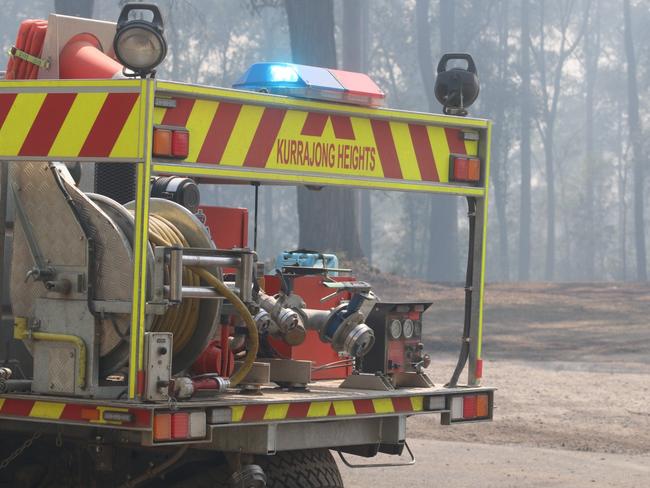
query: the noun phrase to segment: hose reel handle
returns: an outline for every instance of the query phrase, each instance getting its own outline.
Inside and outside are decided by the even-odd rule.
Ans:
[[[129,21],[129,13],[135,10],[140,11],[150,11],[153,16],[152,23],[161,33],[163,30],[163,21],[161,13],[157,5],[148,3],[127,3],[123,8],[120,14],[117,24],[117,30]]]
[[[450,60],[463,60],[467,62],[467,66],[466,71],[467,71],[473,74],[477,74],[477,71],[475,63],[472,57],[469,53],[445,53],[441,58],[438,64],[437,69],[437,73],[441,73],[447,70],[447,65]]]

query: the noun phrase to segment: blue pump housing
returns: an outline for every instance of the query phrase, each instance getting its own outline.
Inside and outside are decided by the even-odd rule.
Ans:
[[[280,270],[285,267],[298,266],[308,268],[338,268],[339,263],[336,255],[332,254],[326,254],[314,252],[300,251],[286,251],[281,253],[277,256],[275,264],[276,269]],[[338,276],[338,273],[334,271],[328,274],[332,276]]]

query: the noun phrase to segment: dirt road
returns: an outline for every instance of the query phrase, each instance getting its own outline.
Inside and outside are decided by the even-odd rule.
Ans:
[[[347,487],[449,487],[516,488],[526,487],[543,488],[647,487],[650,479],[650,469],[647,456],[579,452],[507,445],[488,445],[477,443],[450,442],[416,439],[410,443],[420,462],[413,467],[378,469],[351,469],[340,466]]]
[[[410,468],[371,470],[342,469],[349,487],[371,486],[375,488],[406,486],[412,479],[419,486],[455,486],[582,487],[650,487],[650,287],[633,285],[541,285],[489,285],[486,292],[485,383],[497,386],[495,422],[444,427],[425,416],[409,419],[409,434],[420,463]],[[435,358],[429,372],[436,383],[446,382],[456,359],[448,353],[457,348],[462,317],[462,290],[402,280],[398,292],[380,289],[384,298],[402,298],[415,292],[419,299],[432,298],[435,303],[425,319],[426,346]]]

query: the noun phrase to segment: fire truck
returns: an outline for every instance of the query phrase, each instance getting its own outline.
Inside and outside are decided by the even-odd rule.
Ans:
[[[439,64],[436,94],[444,106],[444,116],[382,108],[384,93],[364,74],[283,63],[260,63],[252,66],[231,89],[158,80],[154,75],[166,52],[162,17],[155,5],[127,4],[116,23],[56,15],[22,23],[0,89],[0,235],[2,318],[0,349],[0,482],[4,486],[78,486],[343,487],[333,452],[349,466],[367,465],[379,453],[395,456],[394,466],[416,462],[406,440],[406,419],[416,415],[437,415],[444,425],[492,420],[494,388],[481,385],[483,298],[491,122],[465,116],[479,89],[475,66],[469,55],[446,55]],[[423,339],[424,315],[432,303],[419,301],[381,302],[370,285],[339,266],[334,255],[303,249],[281,254],[272,270],[249,244],[249,210],[205,205],[200,198],[199,185],[237,185],[256,194],[263,185],[357,188],[465,197],[469,210],[469,242],[464,322],[459,324],[459,360],[450,376],[431,378]],[[465,60],[467,67],[447,68],[453,59]]]

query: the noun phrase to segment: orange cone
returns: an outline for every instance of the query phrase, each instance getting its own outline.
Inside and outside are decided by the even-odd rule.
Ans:
[[[87,33],[83,33],[75,36],[64,46],[59,56],[59,79],[101,79],[121,77],[123,66],[103,52],[99,40],[91,34]]]

